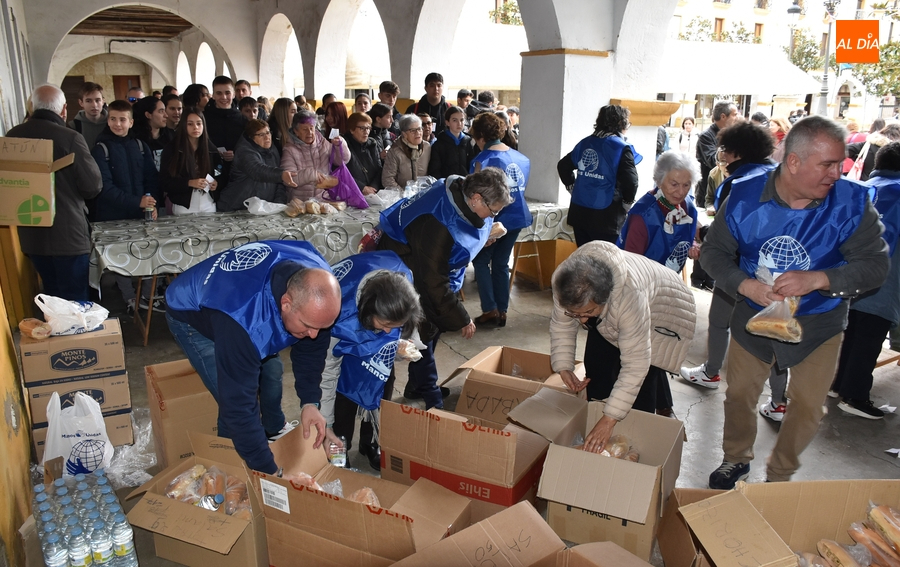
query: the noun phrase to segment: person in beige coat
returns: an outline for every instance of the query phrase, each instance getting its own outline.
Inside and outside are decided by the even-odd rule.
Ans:
[[[382,182],[385,189],[403,190],[407,182],[427,175],[431,151],[431,146],[427,141],[423,141],[423,129],[421,120],[418,116],[406,114],[400,120],[401,136],[386,154],[382,174]]]
[[[339,136],[330,141],[326,140],[316,129],[316,115],[309,110],[300,110],[294,116],[289,140],[285,141],[282,152],[281,169],[292,172],[297,172],[296,181],[297,187],[289,188],[288,201],[293,198],[304,200],[320,196],[323,190],[316,188],[317,184],[321,184],[332,171],[331,154],[336,147],[335,160],[340,159],[345,165],[350,159],[350,151],[345,141]]]
[[[604,415],[585,438],[585,450],[599,453],[603,450],[617,422],[625,418],[631,409],[654,413],[656,406],[656,387],[658,375],[667,372],[677,373],[686,356],[694,335],[696,312],[693,294],[674,271],[648,258],[621,250],[611,243],[594,241],[579,248],[557,268],[552,278],[554,304],[550,325],[552,369],[560,374],[567,386],[576,393],[586,388],[589,399],[606,400]],[[576,342],[579,323],[588,330],[584,359],[587,378],[580,380],[574,375]]]

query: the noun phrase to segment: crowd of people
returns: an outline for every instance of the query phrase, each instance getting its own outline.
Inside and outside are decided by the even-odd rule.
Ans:
[[[248,196],[276,202],[320,196],[323,179],[344,163],[363,194],[403,188],[427,175],[437,179],[430,189],[384,209],[369,249],[331,268],[308,242],[256,242],[219,254],[191,268],[167,287],[164,303],[152,293],[137,299],[129,278],[116,278],[129,309],[165,310],[170,330],[219,404],[219,427],[253,469],[273,474],[281,471],[267,445],[300,424],[318,443],[352,441],[358,412],[363,414],[358,450],[378,470],[377,407],[393,390],[395,349],[386,348],[401,339],[423,347],[410,363],[405,398],[424,400],[426,408],[442,408],[447,391],[439,386],[434,352],[443,333],[457,332],[470,339],[479,327],[505,327],[510,303],[508,262],[520,230],[533,223],[524,196],[531,170],[530,159],[518,151],[518,108],[499,110],[492,92],[460,90],[455,105],[445,100],[441,74],[425,77],[425,95],[402,114],[395,108],[400,88],[389,80],[379,85],[378,99],[357,95],[350,109],[330,94],[314,112],[304,97],[254,100],[249,83],[219,76],[210,87],[192,84],[180,96],[171,86],[153,97],[132,89],[125,100],[105,102],[101,85],[86,82],[78,99],[82,108],[67,127],[65,98],[58,88],[45,84],[34,91],[30,118],[8,135],[54,140],[55,157],[75,153],[75,164],[56,175],[58,217],[52,228],[20,227],[21,245],[41,275],[46,293],[70,299],[87,300],[88,222],[240,210]],[[875,122],[867,135],[822,117],[769,118],[759,112],[745,121],[731,101],[714,106],[711,127],[698,133],[693,119],[685,118],[674,149],[658,148],[651,191],[638,198],[638,165],[644,159],[627,139],[629,109],[614,104],[600,108],[593,131],[557,162],[558,177],[572,194],[568,217],[578,248],[552,275],[553,305],[550,321],[551,365],[570,389],[607,402],[601,418],[585,438],[585,450],[600,452],[631,409],[675,417],[668,372],[700,387],[716,388],[727,379],[721,463],[708,480],[712,488],[730,488],[750,473],[758,413],[782,423],[766,472],[768,481],[789,481],[820,424],[825,396],[840,397],[839,409],[872,420],[884,416],[871,402],[872,371],[888,330],[900,323],[900,264],[892,261],[900,226],[900,126]],[[693,259],[692,284],[711,290],[707,361],[695,369],[683,365],[695,335],[696,307],[693,293],[679,275]],[[747,322],[769,305],[787,300],[803,333],[795,343],[748,333]],[[290,346],[296,392],[302,403],[300,421],[289,421],[281,410],[281,363],[277,353]],[[471,318],[458,296],[467,265],[474,264],[482,314]],[[573,373],[579,328],[587,329],[584,380]],[[248,269],[225,270],[247,248],[258,261]],[[767,378],[773,397],[757,408]],[[700,221],[701,211],[715,218],[707,228]]]

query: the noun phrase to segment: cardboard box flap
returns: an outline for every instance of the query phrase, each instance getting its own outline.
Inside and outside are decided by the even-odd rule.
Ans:
[[[551,444],[548,451],[537,495],[545,499],[609,515],[639,523],[646,523],[651,512],[655,514],[657,510],[649,511],[659,468],[623,460],[606,457],[596,454]]]
[[[571,395],[548,388],[542,388],[539,392],[522,402],[509,412],[509,418],[521,425],[541,435],[552,442],[568,446],[572,445],[576,433],[584,434],[584,425],[587,418],[587,403]]]
[[[195,373],[192,367],[188,366],[189,373],[183,375],[179,374],[160,377],[155,373],[151,373],[154,377],[152,383],[163,410],[164,410],[166,401],[205,393],[209,391],[201,381],[181,379]]]
[[[484,566],[491,565],[498,567],[554,567],[557,555],[566,546],[528,502],[521,502],[486,519],[419,552],[396,563],[396,567]]]
[[[515,434],[517,439],[516,446],[515,461],[513,475],[513,480],[517,480],[523,476],[533,465],[538,457],[547,451],[549,442],[541,436],[514,424],[509,424],[502,429]]]
[[[303,438],[302,427],[298,427],[269,445],[275,460],[284,470],[284,474],[303,472],[315,477],[329,462],[324,450],[322,447],[314,449],[315,437],[312,433],[308,439]]]
[[[693,504],[682,506],[679,510],[712,559],[719,565],[739,564],[745,567],[796,567],[796,557],[791,550],[744,495],[737,491],[730,491]]]
[[[51,171],[53,172],[57,171],[74,163],[75,154],[72,153],[54,161],[51,166]]]
[[[680,507],[706,499],[724,492],[719,490],[703,489],[675,488],[672,492],[664,507],[664,513],[659,525],[657,537],[660,551],[666,565],[673,567],[695,566],[702,556],[702,548],[678,511]]]
[[[194,452],[196,456],[214,461],[239,467],[243,466],[244,462],[235,449],[231,440],[197,432],[190,431],[188,434]]]
[[[612,542],[594,542],[575,546],[560,552],[557,558],[557,567],[651,567],[651,564],[641,559]]]
[[[53,141],[45,139],[15,138],[11,137],[3,137],[0,146],[0,164],[13,163],[32,163],[45,164],[48,168],[53,161]],[[49,168],[44,170],[49,173]],[[6,166],[2,169],[8,169]]]
[[[456,494],[425,478],[419,478],[400,498],[389,510],[413,518],[413,534],[416,550],[420,550],[441,540],[454,528],[457,530],[468,525],[470,513],[470,500],[463,496]]]
[[[223,554],[227,554],[250,523],[224,514],[210,514],[207,510],[148,492],[141,499],[128,514],[128,519],[131,524],[177,540],[196,545]]]

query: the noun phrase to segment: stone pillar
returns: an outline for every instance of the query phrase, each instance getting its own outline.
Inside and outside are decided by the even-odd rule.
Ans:
[[[772,116],[774,117],[787,118],[791,112],[797,110],[801,104],[801,101],[799,97],[795,95],[777,95],[773,97],[773,107]]]
[[[639,187],[636,199],[654,188],[653,171],[655,163],[657,134],[659,126],[667,123],[673,114],[679,110],[680,101],[667,101],[623,99],[610,99],[609,104],[624,106],[629,109],[631,126],[626,135],[629,143],[633,145],[636,151],[643,156],[643,160],[637,166],[639,181]]]

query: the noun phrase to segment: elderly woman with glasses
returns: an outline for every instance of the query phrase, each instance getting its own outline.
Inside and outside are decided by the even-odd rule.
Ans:
[[[656,374],[666,371],[677,372],[687,355],[694,333],[696,312],[693,294],[674,271],[651,259],[621,250],[613,244],[597,241],[581,246],[557,268],[552,277],[554,305],[550,321],[551,365],[571,390],[577,392],[587,388],[588,399],[606,400],[603,416],[586,436],[584,449],[598,454],[603,450],[616,425],[633,409],[653,413],[656,409]],[[576,343],[579,327],[587,328],[587,341],[584,352],[586,376],[582,381],[574,375]]]
[[[242,137],[235,146],[235,155],[228,185],[224,188],[217,202],[217,211],[224,212],[243,210],[245,200],[254,196],[266,201],[280,203],[286,203],[285,187],[296,187],[296,172],[280,167],[281,157],[277,147],[273,146],[271,132],[269,126],[265,121],[255,119],[247,121]]]
[[[460,331],[465,339],[472,338],[476,327],[457,295],[462,286],[466,267],[488,240],[494,217],[511,202],[506,173],[497,168],[488,167],[466,177],[452,176],[437,182],[429,189],[408,199],[402,199],[381,213],[380,226],[383,233],[378,243],[378,249],[396,252],[412,272],[415,289],[419,295],[425,319],[419,326],[420,338],[427,346],[420,361],[409,363],[409,377],[404,396],[410,399],[425,399],[426,409],[443,407],[443,397],[448,391],[438,388],[434,350],[442,333]]]
[[[315,113],[307,110],[298,110],[294,116],[288,142],[284,147],[281,165],[284,169],[297,172],[297,186],[290,191],[290,198],[298,198],[304,201],[321,195],[323,190],[316,187],[322,185],[340,160],[346,165],[350,160],[350,152],[344,139],[338,136],[329,141],[316,129],[317,121]]]
[[[373,194],[382,188],[381,178],[383,165],[377,143],[370,135],[372,128],[372,118],[363,113],[354,113],[348,118],[347,125],[349,134],[344,137],[352,157],[346,166],[356,182],[360,190],[364,195]]]
[[[401,136],[386,154],[382,174],[382,182],[385,188],[401,190],[405,187],[407,182],[427,175],[428,168],[431,152],[431,146],[423,137],[423,130],[422,121],[418,116],[407,114],[400,119]]]

